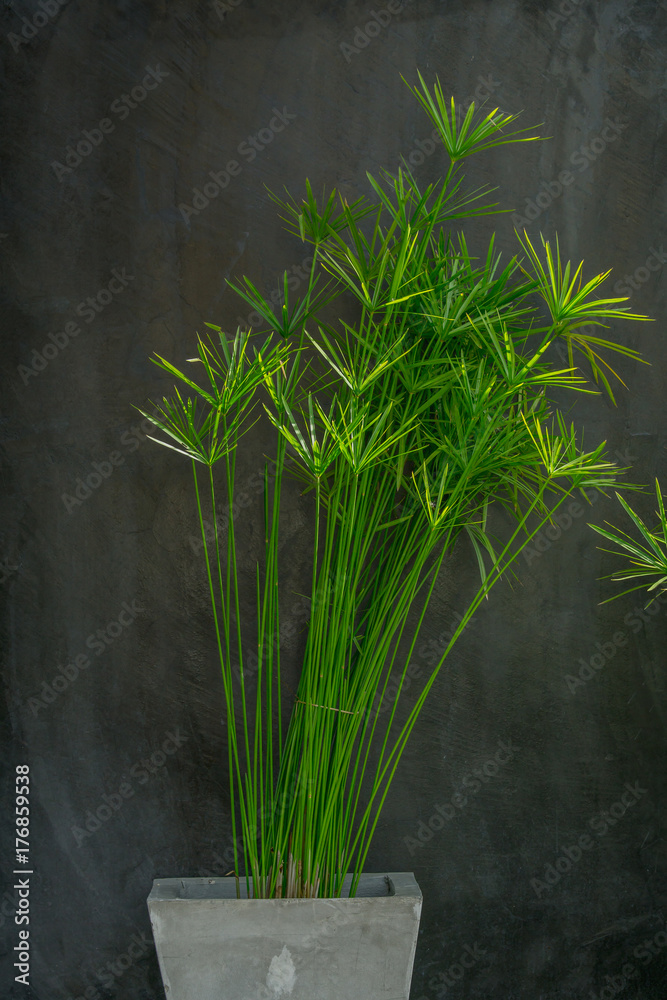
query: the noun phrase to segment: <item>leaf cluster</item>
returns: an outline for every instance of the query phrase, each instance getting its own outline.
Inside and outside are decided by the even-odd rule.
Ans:
[[[390,677],[398,670],[401,686],[443,560],[462,533],[468,534],[482,581],[460,628],[557,505],[579,488],[617,486],[619,469],[605,457],[603,441],[589,449],[553,401],[556,392],[612,394],[609,355],[640,358],[621,342],[590,333],[616,319],[645,320],[600,291],[605,272],[583,281],[583,266],[561,261],[559,242],[534,245],[526,234],[518,237],[519,253],[504,262],[492,236],[482,255],[474,256],[458,223],[496,210],[487,188],[466,191],[460,167],[469,156],[497,147],[536,139],[512,128],[516,116],[493,111],[478,119],[473,106],[462,118],[437,81],[431,91],[421,76],[412,92],[438,131],[450,163],[442,180],[422,186],[410,169],[368,177],[371,193],[350,203],[336,190],[316,196],[308,180],[302,200],[274,195],[288,229],[313,247],[313,264],[304,292],[295,300],[285,272],[283,302],[275,307],[247,277],[230,287],[264,319],[258,347],[245,330],[198,340],[195,377],[159,357],[155,363],[181,383],[152,417],[172,448],[191,459],[227,706],[232,801],[238,803],[247,868],[256,895],[339,893],[346,872],[360,873],[392,778],[410,732],[452,644],[448,646],[398,733],[394,725],[397,702],[384,721],[380,708]],[[278,434],[274,489],[264,480],[265,560],[257,570],[257,667],[254,725],[246,683],[234,517],[224,538],[216,525],[217,471],[233,515],[236,452],[259,401]],[[282,730],[278,566],[281,484],[289,470],[314,494],[311,611],[301,676],[286,733]],[[498,504],[515,524],[511,537],[499,543],[489,529],[489,510]],[[213,542],[207,537],[197,467],[204,466],[214,528]],[[632,551],[637,559],[657,558],[657,536],[644,534],[649,547]],[[561,339],[568,347],[568,367],[554,365],[552,346]],[[240,663],[240,705],[234,691],[233,659]],[[409,642],[409,657],[395,669],[400,642]],[[379,746],[379,758],[369,771],[370,746]],[[414,607],[422,608],[416,629],[409,616]]]

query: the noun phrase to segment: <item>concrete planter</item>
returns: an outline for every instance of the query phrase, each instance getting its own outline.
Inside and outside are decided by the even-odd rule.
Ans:
[[[355,898],[296,899],[237,899],[234,878],[175,878],[155,880],[147,902],[167,1000],[361,1000],[408,1000],[423,897],[412,873],[363,874]]]

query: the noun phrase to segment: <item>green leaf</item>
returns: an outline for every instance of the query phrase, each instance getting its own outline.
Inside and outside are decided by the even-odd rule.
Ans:
[[[472,101],[461,123],[453,97],[447,103],[438,77],[431,93],[421,74],[417,72],[421,88],[411,86],[404,80],[411,92],[417,99],[437,129],[444,145],[452,161],[460,160],[468,156],[496,146],[518,142],[535,141],[541,137],[534,135],[528,137],[521,134],[529,130],[529,127],[504,134],[503,130],[517,119],[519,115],[509,115],[501,113],[495,108],[474,125],[475,105]]]

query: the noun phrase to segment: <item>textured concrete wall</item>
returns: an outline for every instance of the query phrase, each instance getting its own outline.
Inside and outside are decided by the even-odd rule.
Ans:
[[[207,320],[230,328],[247,315],[224,282],[245,273],[267,291],[306,254],[301,244],[282,231],[264,187],[336,184],[349,196],[368,190],[365,171],[394,165],[431,131],[399,78],[439,74],[446,90],[465,101],[483,82],[503,111],[525,110],[525,125],[543,122],[549,142],[488,154],[471,164],[470,181],[498,184],[500,201],[528,221],[529,234],[559,232],[563,249],[595,273],[610,266],[631,294],[631,305],[656,317],[657,323],[613,328],[622,341],[644,352],[652,367],[621,361],[618,406],[585,398],[571,410],[592,444],[605,437],[639,483],[667,477],[664,425],[665,177],[667,3],[631,1],[413,0],[402,5],[313,2],[76,0],[19,0],[3,6],[3,168],[0,249],[4,286],[1,583],[5,692],[2,862],[6,884],[0,910],[3,996],[44,1000],[163,997],[145,903],[154,876],[224,874],[228,839],[223,711],[202,571],[188,541],[196,530],[187,465],[147,441],[134,407],[170,389],[147,359],[154,350],[176,361],[191,356],[195,333]],[[628,996],[662,999],[667,973],[665,811],[665,610],[642,618],[634,595],[600,607],[614,586],[598,579],[613,568],[585,521],[621,518],[615,501],[599,497],[591,509],[533,549],[475,617],[433,692],[384,814],[367,870],[415,870],[425,901],[412,996],[511,1000]],[[27,763],[31,780],[30,988],[14,982],[13,789],[15,766]],[[462,546],[443,575],[424,629],[423,667],[476,588],[474,562]],[[287,588],[297,590],[307,581],[308,505],[294,489],[288,498],[290,545]],[[503,250],[513,249],[513,215],[469,228],[480,249],[494,224]],[[240,455],[241,479],[261,468],[265,430],[255,430]],[[207,204],[192,201],[212,171],[225,188]],[[437,178],[444,164],[438,152],[415,165],[420,177]],[[287,647],[295,668],[303,636]],[[654,506],[648,496],[636,502],[648,517]]]

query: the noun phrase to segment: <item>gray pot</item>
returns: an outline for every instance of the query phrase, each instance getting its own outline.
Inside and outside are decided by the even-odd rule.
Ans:
[[[351,880],[348,875],[342,898],[292,899],[237,899],[235,878],[172,878],[155,880],[147,901],[167,1000],[383,1000],[408,1000],[423,897],[412,873],[362,874],[355,898],[344,898]]]

